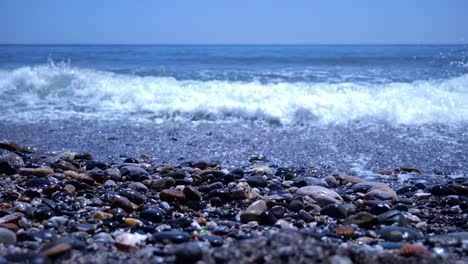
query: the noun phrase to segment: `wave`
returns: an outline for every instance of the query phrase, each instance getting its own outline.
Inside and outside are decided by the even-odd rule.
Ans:
[[[0,100],[1,120],[10,121],[23,121],[58,120],[76,118],[105,119],[109,120],[126,118],[144,121],[159,122],[170,119],[181,120],[192,120],[227,121],[236,119],[259,120],[280,124],[341,124],[356,120],[383,121],[400,124],[453,123],[468,121],[468,75],[442,80],[424,80],[407,83],[396,82],[381,84],[342,82],[343,83],[297,83],[281,82],[275,83],[186,80],[179,80],[169,77],[145,77],[79,68],[62,65],[42,65],[0,71]]]

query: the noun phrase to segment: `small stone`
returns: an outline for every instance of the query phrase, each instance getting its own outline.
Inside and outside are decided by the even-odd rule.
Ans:
[[[240,215],[240,219],[242,223],[246,223],[252,221],[260,221],[260,217],[262,213],[266,212],[268,209],[266,203],[262,200],[258,200],[254,202]]]
[[[44,206],[37,208],[34,212],[34,217],[39,220],[42,221],[42,220],[46,220],[54,216],[54,213],[49,207]]]
[[[83,152],[83,153],[76,154],[74,157],[75,160],[93,160],[93,158],[91,154],[87,152]]]
[[[64,253],[72,249],[72,245],[64,242],[65,243],[54,244],[56,245],[51,246],[46,249],[42,251],[42,254],[46,256],[51,257]]]
[[[344,206],[337,204],[329,204],[321,209],[320,214],[323,215],[327,215],[334,218],[338,219],[342,219],[346,218],[347,214],[347,210]]]
[[[407,223],[406,216],[405,218],[404,214],[397,210],[391,210],[377,216],[377,220],[382,224],[389,225],[396,223],[400,225],[406,225]]]
[[[339,186],[339,183],[337,179],[333,176],[326,176],[324,179],[325,182],[331,187],[335,187]]]
[[[398,198],[396,192],[391,189],[387,188],[375,188],[377,189],[372,189],[368,192],[365,194],[365,198],[371,200],[371,199],[384,200],[395,200]]]
[[[273,172],[271,168],[267,166],[261,165],[255,165],[249,169],[248,172],[255,175],[256,174],[272,174]]]
[[[262,225],[270,225],[270,226],[275,224],[277,220],[274,214],[273,214],[269,211],[265,211],[260,215],[260,219],[259,223]]]
[[[133,183],[129,184],[129,188],[130,188],[136,191],[141,192],[148,192],[148,187],[146,187],[143,183],[139,182],[131,182]]]
[[[442,196],[457,195],[457,192],[454,190],[448,187],[440,185],[435,185],[437,186],[432,187],[430,191],[431,193],[432,194],[436,196]]]
[[[208,168],[208,163],[206,161],[202,160],[199,160],[195,162],[195,164],[194,162],[192,166],[195,168],[197,168],[201,170],[204,170]]]
[[[306,211],[302,209],[298,213],[299,218],[303,220],[304,222],[308,223],[313,221],[314,220],[313,216]]]
[[[0,218],[0,224],[12,223],[17,224],[21,219],[23,215],[22,213],[15,213],[11,214],[4,216]]]
[[[116,245],[119,249],[126,250],[133,248],[137,248],[141,243],[147,239],[147,237],[148,236],[137,233],[120,233],[115,236],[115,241]]]
[[[298,189],[296,192],[297,195],[305,196],[309,196],[310,197],[314,200],[321,206],[325,206],[329,204],[337,203],[341,203],[343,200],[339,194],[334,191],[321,186],[306,186]]]
[[[430,254],[429,250],[425,247],[421,245],[415,244],[407,244],[400,248],[399,253],[402,256],[408,257],[417,256],[428,254]]]
[[[0,151],[0,174],[4,174],[9,175],[16,173],[17,169],[18,169],[25,166],[23,159],[15,153],[7,151]]]
[[[252,187],[266,187],[268,184],[267,180],[262,176],[251,176],[246,179],[247,183]]]
[[[177,189],[163,189],[159,194],[159,196],[162,201],[166,201],[168,202],[175,201],[184,202],[186,201],[186,197],[184,193],[181,191]]]
[[[0,227],[0,243],[7,244],[5,245],[11,244],[15,244],[17,241],[16,234],[8,229]]]
[[[156,223],[162,222],[164,218],[164,212],[160,210],[156,209],[147,209],[140,212],[140,218]]]
[[[104,171],[104,175],[110,177],[112,180],[116,181],[120,181],[122,177],[121,174],[120,170],[116,168],[109,168]]]
[[[142,224],[142,222],[137,219],[133,218],[125,218],[124,222],[127,226],[132,227],[133,227],[139,224]]]
[[[49,167],[42,167],[40,168],[20,168],[19,170],[19,174],[25,176],[47,177],[55,172]]]
[[[355,232],[356,231],[354,227],[348,226],[338,226],[332,231],[335,233],[346,238],[352,238]]]
[[[20,150],[21,148],[22,147],[15,143],[14,142],[0,141],[0,149],[3,149],[14,152]]]
[[[111,204],[111,208],[120,208],[124,210],[129,213],[133,211],[133,206],[131,202],[125,197],[118,195],[116,195],[113,200]]]
[[[148,179],[149,179],[149,174],[145,169],[135,166],[123,166],[120,170],[122,177],[125,176],[131,180],[134,181],[142,181]]]
[[[201,201],[202,197],[202,194],[196,189],[191,186],[186,186],[183,191],[187,199],[187,200],[194,201]]]
[[[274,214],[272,215],[276,215],[274,216],[278,218],[284,217],[283,216],[285,212],[285,208],[283,206],[277,205],[275,206],[274,206],[269,210]]]
[[[288,209],[294,212],[297,212],[304,208],[304,206],[302,202],[298,200],[294,200],[288,205]]]
[[[222,237],[218,236],[210,235],[203,235],[200,237],[204,240],[209,242],[211,246],[215,247],[219,247],[223,245],[224,241]]]
[[[76,191],[76,187],[70,184],[66,184],[68,185],[65,185],[63,189],[69,193],[69,194],[74,195]]]
[[[140,193],[134,190],[128,189],[127,189],[119,192],[119,196],[120,195],[127,198],[128,199],[133,203],[139,205],[143,204],[146,200],[146,197]]]
[[[153,239],[158,242],[167,243],[182,243],[188,241],[190,237],[188,233],[181,231],[161,231],[163,232],[156,233],[153,235]]]
[[[375,215],[365,212],[360,212],[358,213],[350,216],[343,222],[346,224],[355,224],[361,227],[365,228],[369,228],[373,226],[378,223],[377,217]]]
[[[404,240],[409,241],[421,239],[422,237],[421,233],[417,231],[410,228],[398,226],[388,226],[390,227],[385,227],[381,228],[378,232],[381,237],[382,238],[389,241],[395,242],[399,242]]]
[[[151,184],[151,188],[158,191],[169,188],[175,186],[175,180],[171,177],[165,177],[161,179],[156,181]]]

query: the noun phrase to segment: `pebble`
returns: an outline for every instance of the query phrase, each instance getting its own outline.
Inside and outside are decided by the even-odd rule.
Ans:
[[[187,199],[187,200],[194,201],[201,201],[202,197],[202,196],[201,192],[191,186],[186,186],[183,191]]]
[[[268,210],[266,203],[262,200],[260,200],[253,202],[242,214],[241,212],[240,219],[242,223],[246,223],[251,221],[255,221],[259,222],[260,220],[260,216],[265,212]]]
[[[8,229],[1,227],[0,228],[0,243],[7,244],[5,245],[14,244],[18,241],[17,240],[16,234]]]
[[[140,218],[156,223],[162,222],[164,218],[164,212],[158,209],[148,209],[141,211],[139,215],[140,217]]]
[[[47,177],[55,172],[49,167],[42,167],[40,168],[20,168],[19,170],[19,174],[25,176]]]
[[[151,189],[153,189],[159,191],[164,190],[162,189],[167,189],[171,187],[175,186],[175,180],[171,177],[164,177],[164,178],[154,181],[151,185]]]
[[[14,174],[17,170],[18,169],[25,166],[23,159],[15,153],[0,149],[0,174],[4,174],[9,175]]]
[[[203,254],[202,250],[198,243],[192,242],[188,242],[182,244],[177,247],[176,248],[175,253],[176,259],[176,263],[185,264],[190,264],[195,263],[201,259],[203,255]]]
[[[418,231],[414,230],[410,228],[398,226],[391,226],[387,227],[382,227],[378,232],[381,238],[382,238],[389,241],[395,242],[406,241],[410,241],[417,240],[422,238],[422,234]]]
[[[454,190],[448,187],[440,185],[436,185],[430,189],[430,193],[433,195],[438,196],[442,196],[457,195],[457,192]]]
[[[337,203],[341,203],[343,200],[341,196],[333,190],[325,188],[321,186],[305,186],[307,187],[302,187],[297,190],[296,193],[298,195],[311,197],[313,199],[321,206],[325,206],[329,204]]]
[[[396,200],[398,197],[396,192],[388,188],[375,188],[377,189],[372,189],[368,192],[365,194],[365,198],[368,199],[387,200]]]
[[[132,203],[125,197],[118,195],[116,195],[113,199],[111,204],[111,208],[120,208],[126,211],[127,212],[133,212],[134,209]]]
[[[251,176],[246,179],[247,183],[252,187],[266,187],[268,184],[267,180],[262,176]]]
[[[369,228],[377,224],[378,222],[377,217],[374,215],[367,212],[360,212],[358,213],[350,216],[343,222],[346,224],[355,224],[361,227],[365,228]]]
[[[159,196],[162,201],[172,202],[173,201],[177,201],[182,202],[182,203],[186,201],[186,197],[184,193],[181,191],[177,189],[165,189],[161,191],[160,190]]]
[[[188,233],[187,232],[179,231],[164,231],[156,233],[153,235],[153,239],[158,242],[167,243],[182,243],[188,241],[190,237]]]
[[[136,233],[132,233],[122,232],[124,233],[119,233],[115,235],[115,242],[117,247],[123,250],[127,250],[133,248],[137,248],[141,243],[147,239],[147,235],[144,235]]]
[[[339,219],[343,219],[347,217],[347,209],[343,206],[339,204],[329,204],[321,209],[320,214],[323,215],[327,215],[331,217]]]
[[[120,168],[120,172],[122,177],[126,176],[128,178],[133,181],[142,181],[148,179],[149,179],[149,174],[145,169],[135,166],[124,166]]]

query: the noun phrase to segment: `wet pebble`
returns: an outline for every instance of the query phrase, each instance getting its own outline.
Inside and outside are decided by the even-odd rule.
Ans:
[[[327,215],[331,217],[339,219],[343,219],[346,218],[347,214],[347,210],[344,206],[337,204],[329,204],[321,209],[320,214],[325,215]]]
[[[17,240],[16,234],[10,230],[5,228],[0,227],[0,243],[6,244],[7,245],[11,244],[15,244]]]

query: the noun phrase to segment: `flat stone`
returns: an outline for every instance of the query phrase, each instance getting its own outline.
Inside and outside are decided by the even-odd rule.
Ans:
[[[186,201],[186,197],[184,193],[181,191],[177,189],[163,189],[159,194],[160,199],[163,201],[171,202],[174,201],[184,202]]]
[[[387,188],[375,188],[377,189],[372,189],[368,192],[365,194],[365,198],[369,200],[373,199],[382,200],[396,200],[398,197],[396,192],[391,189]]]
[[[362,182],[356,184],[351,188],[353,191],[354,192],[360,192],[365,193],[373,189],[383,188],[384,189],[391,189],[388,185],[383,183],[377,182]]]
[[[40,168],[20,168],[19,170],[19,174],[25,176],[47,177],[55,172],[49,167],[42,167]]]
[[[157,190],[158,191],[169,188],[175,186],[175,180],[171,177],[164,177],[164,178],[154,181],[151,185],[151,189]]]
[[[268,210],[266,203],[262,200],[258,200],[254,202],[242,213],[241,212],[240,218],[241,222],[246,223],[251,221],[255,221],[259,222],[260,220],[260,216],[265,212]]]
[[[4,216],[0,218],[0,224],[12,223],[17,224],[21,219],[23,215],[22,213],[15,213],[11,214]]]
[[[273,172],[271,168],[267,166],[263,165],[253,165],[248,171],[249,173],[254,174],[272,174]]]
[[[297,195],[306,196],[310,197],[314,200],[321,206],[325,206],[329,204],[340,203],[343,201],[343,200],[339,194],[334,191],[330,189],[325,188],[321,186],[306,186],[298,189],[296,192]]]
[[[422,234],[419,232],[410,228],[398,226],[387,226],[389,227],[384,227],[379,230],[378,233],[383,239],[394,242],[399,242],[404,240],[409,241],[417,240],[422,238]]]
[[[143,235],[138,233],[118,233],[115,237],[115,242],[117,247],[124,250],[132,248],[137,248],[141,243],[147,239],[147,235]]]
[[[1,141],[0,142],[0,149],[4,149],[10,151],[17,151],[21,149],[21,146],[13,142]]]
[[[111,204],[111,208],[120,208],[126,211],[127,212],[132,212],[133,210],[133,206],[131,202],[125,197],[118,195],[116,195],[113,199],[112,203]]]
[[[196,189],[191,186],[186,186],[183,191],[183,192],[188,200],[193,201],[200,201],[202,198],[202,194]]]
[[[164,231],[156,233],[153,235],[153,239],[158,242],[167,243],[182,243],[188,241],[190,237],[188,233],[187,232],[179,231]]]
[[[369,228],[373,226],[378,223],[377,217],[375,215],[365,212],[360,212],[358,213],[350,216],[343,222],[346,224],[355,224],[361,227],[365,228]]]

